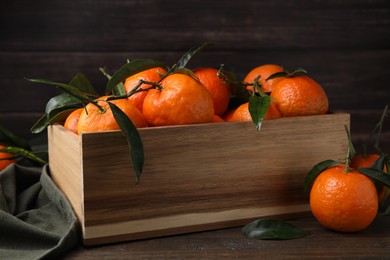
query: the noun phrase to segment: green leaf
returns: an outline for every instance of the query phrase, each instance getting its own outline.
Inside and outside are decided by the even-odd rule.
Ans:
[[[0,143],[1,143],[9,145],[21,147],[26,149],[30,149],[30,146],[28,142],[24,139],[18,136],[6,128],[4,126],[0,125]]]
[[[390,174],[388,174],[384,172],[381,170],[379,170],[371,168],[358,168],[357,171],[387,186],[388,187],[390,187]]]
[[[389,161],[389,158],[387,154],[383,154],[373,163],[374,164],[370,167],[378,170],[383,170],[385,166]]]
[[[142,71],[153,68],[158,67],[162,67],[166,66],[162,62],[149,59],[137,59],[129,62],[124,65],[116,72],[114,74],[111,78],[107,83],[105,92],[107,96],[108,95],[112,92],[115,87],[122,82],[128,77]]]
[[[5,152],[10,153],[17,156],[22,156],[29,159],[37,162],[42,164],[46,164],[47,162],[41,158],[35,155],[36,154],[32,152],[23,148],[10,146],[7,146],[7,147],[0,149],[0,152]]]
[[[123,135],[124,135],[128,143],[135,173],[136,175],[136,180],[138,184],[142,173],[144,162],[144,157],[143,144],[140,136],[136,128],[132,122],[123,111],[114,104],[110,102],[107,102],[111,109],[115,119],[119,126]]]
[[[46,105],[45,112],[47,114],[54,110],[59,109],[64,107],[71,108],[71,107],[76,108],[82,107],[82,102],[77,98],[67,93],[63,93],[61,94],[51,98]]]
[[[222,64],[220,70],[219,68],[218,76],[225,81],[228,85],[229,89],[231,93],[239,102],[237,102],[241,104],[249,101],[250,96],[251,96],[241,81],[239,81],[237,76],[234,72],[224,69],[224,65]]]
[[[175,69],[172,73],[171,71],[171,74],[184,74],[188,75],[192,77],[198,81],[199,81],[198,77],[196,76],[192,70],[185,68],[179,68]]]
[[[273,74],[270,75],[266,80],[266,81],[276,78],[280,77],[284,77],[288,76],[288,72],[287,71],[283,71],[281,72],[277,72]]]
[[[335,165],[339,164],[341,163],[333,160],[325,160],[315,165],[309,172],[305,178],[304,185],[304,191],[307,195],[308,194],[315,180],[321,172],[322,172],[328,168],[329,168]]]
[[[51,111],[48,114],[46,113],[39,119],[38,120],[30,130],[33,133],[40,133],[44,130],[50,125],[56,123],[64,122],[69,114],[73,111],[74,111],[74,108],[69,108],[63,107],[61,108],[55,109]]]
[[[112,91],[115,96],[121,96],[126,95],[126,93],[123,82],[121,82],[117,85],[116,85]],[[103,74],[103,75],[107,77],[108,81],[109,80],[113,77],[104,69],[106,68],[99,68],[99,69]]]
[[[299,73],[307,74],[308,72],[304,69],[299,67],[295,69],[290,73],[288,74],[291,74],[293,76],[297,75]]]
[[[257,220],[245,225],[242,229],[242,233],[248,237],[251,238],[263,240],[286,240],[302,238],[310,235],[310,233],[301,229],[290,223],[280,220]]]
[[[98,97],[99,95],[94,88],[91,83],[86,77],[84,74],[80,73],[79,73],[75,75],[69,84],[69,85],[77,88],[84,92],[94,96]]]
[[[249,102],[248,108],[254,124],[257,130],[260,130],[262,123],[267,112],[269,106],[271,102],[271,98],[269,96],[265,95],[266,96],[260,96],[254,95],[250,97]]]
[[[78,88],[67,84],[56,82],[50,80],[40,79],[26,79],[31,82],[44,84],[51,85],[58,87],[65,92],[77,98],[81,101],[91,101],[90,96],[94,96],[90,94],[78,89]]]
[[[269,80],[279,77],[291,77],[296,76],[301,73],[306,74],[307,74],[307,71],[305,69],[301,68],[297,68],[290,72],[289,72],[285,70],[281,72],[277,72],[273,74],[270,75],[266,80],[266,81]]]
[[[177,63],[176,68],[185,68],[192,57],[193,57],[199,52],[207,46],[212,45],[209,43],[203,43],[205,44],[198,45],[193,47],[184,54]]]

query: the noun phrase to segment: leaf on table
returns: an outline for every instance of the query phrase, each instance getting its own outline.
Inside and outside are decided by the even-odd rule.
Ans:
[[[271,219],[267,220],[257,220],[250,223],[246,225],[242,228],[242,233],[248,237],[251,238],[263,240],[286,240],[302,238],[310,235],[310,233],[301,229],[290,223],[286,222],[282,220],[274,220]]]

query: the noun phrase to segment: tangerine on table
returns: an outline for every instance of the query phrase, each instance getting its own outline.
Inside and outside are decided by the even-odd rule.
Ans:
[[[350,165],[351,167],[355,169],[362,168],[368,168],[372,166],[376,160],[380,158],[381,157],[377,154],[369,154],[365,156],[363,155],[355,155],[352,159]]]
[[[271,98],[275,101],[280,112],[283,117],[296,116],[311,115],[326,114],[328,111],[329,103],[327,95],[321,85],[311,78],[307,76],[293,76],[291,77],[287,77],[277,83],[270,95]]]
[[[140,80],[143,80],[151,82],[157,82],[161,79],[162,75],[166,74],[167,73],[165,69],[158,67],[157,68],[153,68],[145,70],[128,77],[125,81],[124,86],[126,93],[130,92],[132,90],[136,87]],[[127,98],[132,103],[142,112],[143,106],[143,101],[147,94],[147,91],[143,91],[136,93]],[[139,89],[146,89],[150,87],[150,85],[144,83],[139,86]]]
[[[223,79],[219,78],[217,74],[218,70],[214,68],[198,68],[193,70],[194,74],[198,77],[199,81],[207,88],[211,95],[213,100],[215,114],[219,116],[223,115],[227,111],[230,99],[230,92],[229,87]]]
[[[69,114],[64,123],[64,127],[73,132],[77,134],[78,132],[78,123],[80,115],[83,109],[84,108],[78,108]]]
[[[97,99],[98,103],[106,112],[101,112],[98,107],[91,103],[88,104],[85,109],[83,109],[80,115],[78,125],[78,133],[89,132],[103,131],[114,130],[120,130],[120,128],[116,121],[110,108],[106,101],[107,96]],[[115,100],[110,100],[109,102],[113,103],[127,115],[132,122],[137,128],[146,127],[147,123],[141,112],[130,102],[126,99],[119,99]]]
[[[233,121],[252,121],[252,117],[251,116],[248,108],[249,106],[249,102],[246,102],[239,106],[234,112],[230,120]],[[280,113],[276,107],[275,103],[271,102],[266,113],[264,117],[264,120],[274,119],[279,118],[281,117]]]
[[[0,152],[0,171],[4,169],[9,165],[15,162],[16,162],[15,156],[12,154],[5,152]],[[7,146],[1,145],[0,144],[0,149],[2,149],[6,147]],[[12,159],[9,159],[10,158]]]
[[[380,155],[376,154],[370,154],[363,156],[365,155],[358,154],[360,155],[356,155],[352,158],[350,166],[355,169],[364,168],[370,168],[374,163],[374,162],[380,158]],[[385,199],[385,195],[387,191],[388,193],[389,188],[384,185],[382,185],[382,187],[379,191],[378,200],[380,205]],[[387,173],[387,167],[385,166],[383,170]]]
[[[375,186],[370,178],[354,170],[345,172],[345,165],[338,165],[329,168],[322,172],[315,180],[310,193],[310,204],[311,210],[316,219],[324,226],[335,231],[348,232],[355,232],[360,231],[368,227],[374,219],[378,210],[378,199]]]
[[[273,79],[267,80],[266,79],[273,74],[284,71],[283,67],[280,66],[275,64],[266,64],[254,68],[245,76],[244,81],[246,83],[253,83],[256,77],[260,76],[259,81],[261,85],[263,92],[267,93],[268,92],[272,92],[273,89],[275,85],[283,79],[283,77],[278,77]],[[251,91],[253,90],[253,86],[249,85],[250,86],[246,86],[247,90]]]
[[[210,93],[201,82],[187,74],[177,73],[168,76],[161,81],[161,89],[153,89],[149,90],[143,104],[143,113],[147,121],[149,126],[183,125],[181,124],[211,123],[213,119],[214,113],[213,100]]]

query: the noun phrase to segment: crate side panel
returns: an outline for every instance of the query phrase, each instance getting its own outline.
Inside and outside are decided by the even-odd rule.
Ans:
[[[70,202],[80,222],[83,222],[83,201],[82,176],[80,142],[80,138],[60,125],[53,125],[48,128],[49,161],[49,165],[52,179],[63,193],[64,193]]]

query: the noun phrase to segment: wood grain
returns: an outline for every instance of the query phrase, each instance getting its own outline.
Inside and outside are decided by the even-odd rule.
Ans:
[[[58,51],[103,52],[110,50],[184,51],[196,43],[208,41],[216,43],[224,50],[283,49],[309,49],[313,48],[336,49],[388,48],[389,38],[388,25],[390,21],[388,4],[386,0],[374,0],[342,1],[332,0],[319,2],[302,0],[287,2],[282,0],[266,1],[235,1],[211,2],[207,0],[178,2],[174,0],[164,1],[117,1],[113,2],[85,0],[72,4],[58,0],[53,1],[43,0],[38,3],[24,0],[19,0],[2,4],[0,16],[2,20],[0,31],[2,31],[1,49],[9,51]]]
[[[84,218],[83,205],[83,188],[82,165],[80,143],[80,139],[78,135],[68,131],[62,127],[55,130],[51,127],[49,127],[48,133],[49,147],[49,159],[50,163],[49,168],[51,171],[51,177],[58,187],[66,196],[70,202],[80,222],[82,223]]]
[[[308,237],[302,239],[282,241],[266,240],[256,240],[250,239],[241,234],[241,227],[194,233],[121,243],[92,247],[84,247],[80,245],[64,255],[64,259],[74,260],[79,259],[134,259],[141,260],[168,259],[177,260],[186,259],[191,260],[206,259],[224,259],[229,260],[238,259],[242,260],[251,259],[340,259],[367,259],[378,260],[387,259],[390,253],[390,218],[385,216],[378,216],[369,228],[362,232],[349,234],[333,232],[324,228],[312,217],[293,219],[287,219],[287,221],[311,233]]]
[[[50,165],[54,179],[61,186],[74,186],[68,179],[79,178],[77,187],[83,185],[82,196],[76,196],[80,201],[70,200],[78,207],[82,206],[83,214],[81,221],[84,228],[84,244],[104,243],[128,239],[135,239],[239,225],[242,221],[261,216],[294,214],[308,211],[307,202],[302,189],[304,177],[315,164],[322,160],[343,158],[346,153],[347,142],[344,125],[349,126],[349,114],[329,114],[327,115],[289,118],[265,121],[260,132],[256,131],[251,122],[245,122],[146,128],[139,131],[144,144],[145,164],[140,186],[135,186],[135,179],[126,142],[120,132],[83,133],[78,143],[68,143],[64,128],[59,125],[50,128],[55,134],[58,129],[63,136],[50,134],[51,151],[56,150],[56,144],[61,144],[62,149],[71,146],[71,151],[79,147],[80,151],[66,155],[74,157],[69,161],[76,161],[81,154],[81,165],[75,163],[70,166],[58,157],[55,164]],[[63,149],[54,153],[61,154]],[[73,190],[64,190],[66,194]]]

